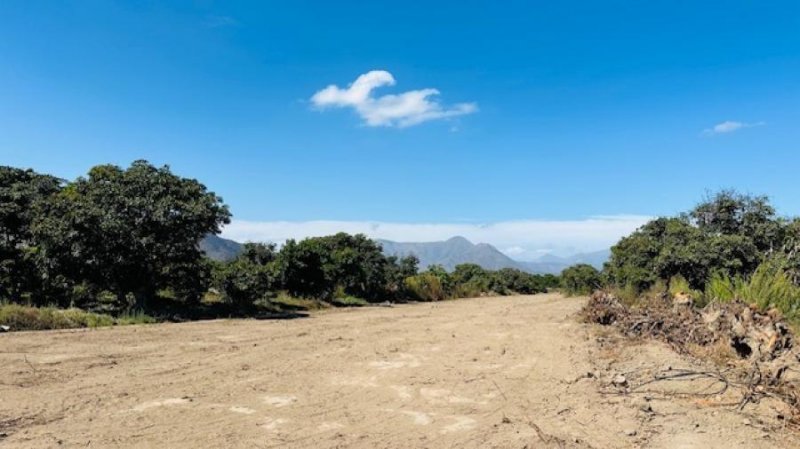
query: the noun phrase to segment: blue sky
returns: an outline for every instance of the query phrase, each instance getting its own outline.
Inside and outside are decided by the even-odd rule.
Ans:
[[[141,158],[170,166],[179,174],[200,179],[229,203],[237,221],[225,234],[240,239],[279,239],[341,228],[409,240],[430,240],[455,232],[492,243],[523,259],[548,250],[567,252],[602,248],[645,218],[689,209],[707,191],[727,187],[770,195],[783,214],[800,214],[797,176],[800,163],[800,3],[794,1],[372,2],[120,2],[90,0],[71,2],[8,1],[0,3],[0,162],[73,178],[99,163],[127,164]],[[347,90],[359,76],[371,73],[362,91]]]

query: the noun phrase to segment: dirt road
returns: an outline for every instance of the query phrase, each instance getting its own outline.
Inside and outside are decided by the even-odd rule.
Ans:
[[[749,448],[800,447],[790,432],[765,432],[757,418],[725,407],[701,407],[689,400],[602,394],[616,364],[637,366],[666,364],[685,366],[690,364],[657,343],[621,350],[614,362],[597,342],[597,330],[574,320],[582,300],[550,294],[320,312],[304,319],[277,321],[237,320],[139,326],[95,330],[0,334],[0,447],[124,447],[427,448],[524,448],[553,447],[598,448]]]

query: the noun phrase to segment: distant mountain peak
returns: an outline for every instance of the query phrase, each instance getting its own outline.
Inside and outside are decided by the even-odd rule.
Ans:
[[[213,234],[209,234],[199,242],[199,247],[210,259],[220,261],[227,261],[235,258],[242,252],[242,244],[239,243],[232,240],[226,239]]]
[[[450,238],[445,242],[458,243],[467,243],[471,244],[473,243],[466,238],[462,236],[454,236]]]
[[[408,242],[396,242],[385,240],[380,240],[385,253],[389,255],[401,256],[414,255],[420,260],[420,268],[424,269],[432,265],[440,265],[449,270],[453,270],[456,265],[467,263],[473,263],[481,266],[486,269],[496,270],[503,268],[515,268],[522,269],[521,265],[501,252],[492,245],[485,243],[474,244],[462,236],[455,236],[445,241],[412,243]]]

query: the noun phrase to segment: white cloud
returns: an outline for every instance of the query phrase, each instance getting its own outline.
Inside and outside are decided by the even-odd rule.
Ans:
[[[259,222],[235,220],[222,231],[224,237],[239,241],[266,241],[280,243],[290,238],[299,239],[311,236],[329,235],[337,232],[362,233],[371,237],[406,242],[442,241],[454,236],[463,236],[475,243],[488,243],[500,248],[506,248],[506,253],[522,260],[532,260],[546,251],[565,255],[608,248],[621,237],[627,235],[652,217],[631,215],[614,216],[600,216],[579,220],[524,220],[499,222],[483,224],[465,223],[403,223],[356,221],[315,221],[293,222],[285,221]]]
[[[502,252],[508,255],[518,255],[526,253],[527,251],[526,249],[519,246],[514,246],[503,249]]]
[[[748,128],[753,127],[760,126],[765,124],[765,122],[746,123],[735,121],[725,121],[715,125],[711,128],[706,129],[702,132],[707,135],[712,135],[728,133],[734,132],[744,128]]]
[[[427,121],[448,118],[477,112],[477,105],[473,103],[460,103],[446,108],[432,98],[440,93],[437,89],[430,88],[408,91],[397,94],[389,94],[378,97],[371,95],[376,88],[395,85],[396,81],[388,71],[374,70],[361,75],[345,89],[332,84],[316,93],[311,98],[312,103],[319,108],[338,107],[342,108],[353,107],[368,126],[388,126],[407,127]]]

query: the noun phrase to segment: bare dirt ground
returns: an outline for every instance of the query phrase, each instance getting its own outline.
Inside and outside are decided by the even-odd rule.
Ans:
[[[797,448],[800,442],[790,431],[771,427],[767,404],[739,412],[733,407],[674,396],[615,394],[608,388],[615,373],[665,367],[692,368],[692,364],[658,343],[608,346],[608,331],[579,323],[574,316],[584,301],[551,294],[319,312],[306,319],[275,321],[237,320],[139,326],[94,330],[0,334],[0,447],[87,447],[434,448]],[[680,388],[702,380],[687,380]]]

